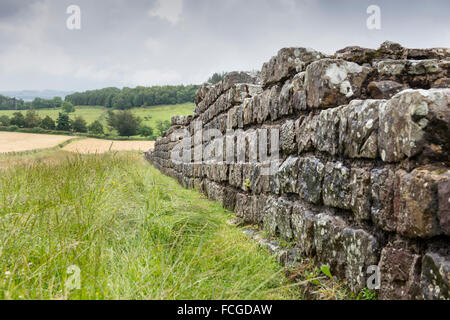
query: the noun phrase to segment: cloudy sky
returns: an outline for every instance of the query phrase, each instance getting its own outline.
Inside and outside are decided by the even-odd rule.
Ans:
[[[345,46],[356,45],[375,48],[385,40],[397,41],[408,47],[450,47],[450,0],[437,1],[322,0],[0,0],[0,91],[29,89],[82,90],[114,86],[121,87],[125,86],[202,83],[214,72],[238,70],[256,70],[282,47],[291,46],[311,47],[326,53],[332,53]],[[377,4],[381,10],[381,30],[369,30],[366,25],[368,5]],[[70,15],[66,12],[69,5],[78,5],[81,10],[81,30],[69,30],[65,24]]]

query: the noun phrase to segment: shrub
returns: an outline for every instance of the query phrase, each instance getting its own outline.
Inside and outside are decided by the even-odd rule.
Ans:
[[[102,124],[97,120],[96,119],[88,128],[89,132],[93,134],[99,135],[103,135],[104,133],[104,129]]]
[[[47,116],[41,121],[41,123],[40,127],[47,130],[55,130],[56,126],[55,122],[51,117]]]
[[[86,122],[81,116],[77,116],[79,117],[76,117],[72,124],[72,129],[76,132],[86,133],[88,131]]]
[[[4,115],[0,117],[0,125],[3,126],[9,126],[10,124],[10,120],[8,116]]]

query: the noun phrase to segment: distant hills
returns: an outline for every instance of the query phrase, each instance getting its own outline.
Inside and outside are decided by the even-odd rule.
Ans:
[[[2,95],[13,98],[21,99],[25,101],[31,101],[35,99],[37,97],[45,99],[51,99],[55,97],[60,97],[64,100],[65,96],[69,95],[75,92],[76,91],[67,91],[45,90],[40,91],[30,90],[23,90],[21,91],[0,91],[0,95]]]

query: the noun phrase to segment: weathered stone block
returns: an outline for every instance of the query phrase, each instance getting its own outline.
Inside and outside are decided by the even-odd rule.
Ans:
[[[281,193],[297,193],[298,167],[298,158],[291,156],[289,156],[283,163],[280,167],[277,173],[280,186]]]
[[[410,158],[422,154],[422,156],[436,160],[448,161],[450,152],[450,110],[449,105],[450,93],[450,89],[445,89],[415,90],[408,89],[401,92],[396,95],[384,104],[380,105],[379,112],[379,118],[380,128],[378,132],[378,147],[383,161],[390,162],[400,161],[406,157]]]
[[[311,49],[301,48],[283,48],[278,52],[277,56],[271,58],[271,60],[263,65],[261,72],[261,76],[263,87],[266,87],[272,84],[279,82],[288,78],[295,73],[303,71],[308,64],[325,56],[321,53]]]
[[[371,192],[370,177],[371,177],[370,173],[367,169],[361,168],[352,168],[350,174],[350,183],[349,187],[351,196],[350,203],[351,209],[355,216],[357,220],[370,220],[371,216],[371,203],[370,190]]]
[[[369,94],[372,99],[388,99],[395,95],[397,93],[405,89],[404,85],[394,81],[389,80],[386,80],[382,81],[374,81],[370,82],[367,89],[368,89]]]
[[[283,239],[287,240],[292,239],[293,235],[292,231],[291,222],[292,207],[293,203],[283,198],[270,197],[267,201],[267,203],[264,211],[266,212],[264,219],[264,226],[267,231],[272,235],[279,235]]]
[[[280,146],[282,151],[286,154],[290,154],[295,152],[297,148],[297,144],[295,138],[296,134],[295,131],[295,126],[294,121],[290,120],[287,120],[281,125],[280,130]]]
[[[300,250],[301,254],[309,256],[313,255],[315,249],[314,244],[314,232],[315,214],[306,204],[296,201],[293,206],[291,221],[292,226],[293,234],[297,241],[297,245]]]
[[[421,281],[423,293],[423,298],[431,300],[432,299],[443,299],[447,300],[450,299],[450,294],[449,290],[450,286],[450,263],[449,254],[445,255],[442,255],[438,253],[429,252],[424,257],[422,261],[422,266]]]
[[[375,237],[361,229],[357,229],[345,228],[342,233],[344,252],[345,250],[345,276],[348,280],[349,287],[355,292],[362,290],[366,285],[366,275],[367,267],[371,265],[376,265],[378,261],[378,256],[377,252],[378,248],[378,243]]]
[[[242,184],[242,164],[230,164],[229,167],[229,184],[232,186],[240,188]]]
[[[337,59],[323,59],[312,63],[306,68],[305,82],[305,86],[307,94],[307,105],[311,108],[325,108],[333,106],[337,106],[348,103],[351,100],[360,97],[361,88],[370,70],[369,68],[361,66],[355,63]]]
[[[311,139],[313,145],[315,149],[326,152],[332,155],[337,155],[339,148],[339,126],[342,117],[341,113],[342,107],[341,107],[324,110],[323,109],[313,122],[315,125],[312,126]],[[303,138],[306,139],[307,137]]]
[[[298,163],[298,192],[301,198],[310,202],[317,204],[321,201],[322,197],[322,183],[324,174],[324,170],[325,166],[321,161],[321,160],[314,157],[307,157],[303,158],[299,158]]]
[[[339,144],[342,154],[347,157],[354,158],[366,158],[375,159],[377,156],[377,137],[379,124],[378,117],[378,108],[385,101],[381,100],[354,100],[340,110],[339,135]]]
[[[350,182],[350,170],[346,167],[340,162],[328,162],[325,166],[324,172],[323,185],[323,201],[325,205],[338,208],[346,209],[350,209],[350,199],[351,201],[349,184]]]
[[[251,202],[251,200],[249,196],[243,193],[237,193],[236,196],[235,212],[237,216],[238,217],[242,219],[246,222],[248,222],[252,223]]]
[[[394,214],[393,206],[394,192],[395,173],[393,169],[389,167],[378,169],[371,170],[371,192],[372,204],[371,211],[372,219],[377,226],[386,231],[395,231],[397,223]]]
[[[405,300],[418,298],[419,293],[420,265],[421,256],[410,252],[408,250],[401,248],[396,248],[392,246],[387,246],[382,251],[379,264],[381,281],[380,286],[379,299],[394,299]]]
[[[394,203],[394,213],[397,223],[397,231],[406,237],[413,238],[418,237],[427,238],[443,234],[450,235],[449,220],[448,199],[441,199],[445,201],[440,205],[440,201],[439,191],[447,189],[450,182],[450,171],[446,168],[417,168],[410,173],[400,170],[396,172],[396,177]]]
[[[223,203],[223,207],[227,209],[232,211],[235,209],[236,203],[236,199],[237,193],[236,189],[235,189],[231,187],[224,187],[223,190],[223,200],[222,198]]]
[[[387,78],[398,77],[405,73],[407,68],[407,63],[409,63],[405,60],[395,60],[385,59],[387,60],[382,60],[374,63],[374,65],[378,72],[381,77],[386,79]]]
[[[307,117],[303,116],[296,120],[295,125],[296,134],[296,138],[298,145],[298,154],[300,154],[307,151],[311,151],[313,148],[313,140],[317,141],[314,136],[316,131],[315,131],[318,124],[318,116],[314,116],[311,112]]]

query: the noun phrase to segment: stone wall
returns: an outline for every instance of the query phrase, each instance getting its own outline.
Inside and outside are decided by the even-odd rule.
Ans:
[[[351,289],[357,291],[365,287],[368,276],[367,268],[373,264],[379,267],[381,278],[379,297],[383,299],[448,299],[450,271],[450,104],[450,49],[407,49],[396,43],[386,42],[377,50],[349,46],[330,56],[306,48],[285,48],[263,66],[260,73],[236,72],[228,74],[223,81],[215,85],[205,84],[197,92],[195,113],[187,117],[177,116],[172,119],[172,126],[145,156],[156,167],[188,188],[196,188],[236,213],[237,217],[250,224],[258,224],[272,235],[295,243],[295,249],[300,255],[314,257],[318,264],[329,264],[333,275],[346,279]],[[271,151],[278,147],[278,157],[267,161],[258,150],[262,145]],[[272,174],[262,174],[274,161],[278,165]]]

